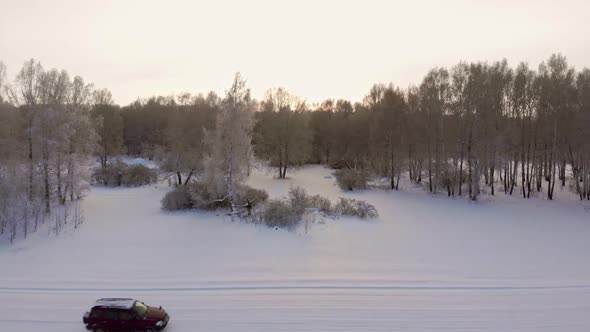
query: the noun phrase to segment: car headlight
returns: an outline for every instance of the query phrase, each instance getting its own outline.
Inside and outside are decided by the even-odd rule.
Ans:
[[[161,327],[165,325],[165,322],[162,320],[161,320],[157,322],[156,325],[157,327]]]

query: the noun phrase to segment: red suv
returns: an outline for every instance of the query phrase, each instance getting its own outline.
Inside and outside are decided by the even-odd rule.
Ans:
[[[134,331],[147,332],[152,332],[164,330],[169,321],[169,317],[165,310],[160,307],[159,308],[147,306],[143,302],[128,298],[104,298],[96,301],[92,309],[84,314],[83,321],[87,329],[96,332]]]

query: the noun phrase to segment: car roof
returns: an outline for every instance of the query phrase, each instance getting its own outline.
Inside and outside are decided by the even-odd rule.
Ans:
[[[121,309],[132,309],[136,301],[135,299],[127,298],[102,298],[100,299],[99,299],[95,302],[94,307],[114,308]]]

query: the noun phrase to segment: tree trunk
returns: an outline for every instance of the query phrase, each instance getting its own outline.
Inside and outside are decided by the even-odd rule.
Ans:
[[[178,170],[176,174],[177,176],[177,185],[179,186],[183,183],[182,178],[181,172],[179,171]]]
[[[512,195],[513,193],[514,187],[515,187],[518,180],[518,166],[519,162],[517,158],[515,157],[514,165],[512,173],[512,175],[510,183],[510,189],[509,194]]]
[[[186,186],[189,182],[193,175],[195,170],[195,167],[192,167],[190,171],[184,182],[184,186]]]
[[[29,157],[28,164],[29,168],[28,179],[28,197],[29,201],[33,201],[33,190],[34,192],[33,183],[34,172],[33,149],[33,145],[31,129],[32,125],[32,119],[29,124],[28,143],[28,159]]]
[[[61,169],[62,165],[61,160],[61,156],[57,152],[56,169],[57,184],[58,198],[59,202],[62,206],[65,202],[65,199],[66,195],[63,191],[62,184],[62,177],[61,175],[62,171]]]
[[[566,162],[565,158],[563,158],[561,164],[560,170],[560,174],[561,186],[564,187],[565,187],[566,183]]]
[[[45,155],[46,152],[44,152],[43,169],[44,191],[45,209],[45,211],[48,215],[50,212],[50,194],[49,173],[49,165],[48,156]]]
[[[390,183],[392,191],[394,188],[395,190],[395,178],[394,159],[394,152],[392,144],[390,142]]]
[[[428,168],[429,184],[429,188],[430,192],[433,192],[432,169],[432,162],[431,145],[430,138],[428,138],[428,148],[427,146],[428,152]]]
[[[472,131],[470,130],[467,147],[468,172],[469,197],[473,200],[475,200],[473,184],[473,169],[472,165],[471,148]]]

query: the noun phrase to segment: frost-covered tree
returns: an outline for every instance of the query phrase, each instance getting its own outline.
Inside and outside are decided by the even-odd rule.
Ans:
[[[429,188],[431,192],[436,193],[443,177],[447,172],[447,162],[444,155],[445,151],[444,128],[444,116],[449,106],[449,98],[450,94],[449,81],[449,72],[444,68],[438,68],[430,71],[424,79],[419,89],[420,93],[420,102],[425,122],[427,165]]]
[[[255,149],[256,156],[262,159],[271,161],[271,165],[278,168],[278,179],[285,179],[288,168],[302,165],[308,160],[310,149],[309,144],[310,134],[305,103],[299,98],[293,95],[283,88],[269,89],[261,106],[261,111],[256,113],[256,123],[254,131]]]
[[[68,195],[71,201],[80,197],[84,188],[85,183],[79,173],[84,171],[85,158],[90,155],[96,150],[98,138],[95,128],[90,115],[91,103],[92,84],[86,84],[82,77],[76,76],[73,81],[69,93],[67,107],[68,135],[65,148],[66,169],[65,180],[65,187],[62,195],[60,196],[61,204],[64,204]]]
[[[520,63],[515,70],[510,95],[510,103],[513,110],[512,114],[518,122],[516,125],[518,129],[516,131],[518,151],[518,156],[521,165],[520,174],[521,179],[520,184],[523,198],[530,198],[533,182],[533,171],[537,134],[537,123],[535,120],[535,114],[538,95],[535,80],[536,73],[528,67],[527,63]]]
[[[539,84],[538,119],[542,134],[541,139],[543,160],[541,165],[543,176],[547,184],[547,198],[552,200],[560,161],[565,160],[565,146],[571,138],[567,124],[567,118],[571,116],[575,99],[575,73],[573,68],[569,67],[566,58],[560,54],[553,54],[546,63],[542,63],[539,67],[538,84]],[[565,178],[565,165],[563,171]]]
[[[176,178],[177,185],[187,185],[194,178],[201,174],[204,166],[203,161],[206,155],[205,132],[213,130],[215,125],[215,115],[218,113],[219,103],[210,93],[210,97],[206,98],[201,95],[197,96],[189,102],[187,96],[180,96],[178,105],[167,106],[168,122],[164,130],[164,141],[163,150],[160,154],[161,163],[160,168],[165,171],[173,173]]]
[[[95,105],[114,105],[114,103],[111,92],[108,89],[104,88],[103,89],[99,89],[92,91],[92,103]]]
[[[590,91],[590,69],[585,68],[577,75],[576,82],[578,106],[572,120],[572,133],[573,138],[568,142],[567,151],[568,158],[572,169],[574,187],[581,200],[585,199],[590,200],[590,129]]]
[[[0,104],[4,103],[4,96],[6,85],[6,67],[2,61],[0,61]]]
[[[7,91],[8,99],[12,105],[0,102],[0,215],[2,230],[5,230],[8,220],[11,240],[20,228],[25,237],[31,230],[35,231],[39,221],[51,216],[53,206],[59,204],[64,205],[68,199],[75,200],[81,197],[83,186],[87,179],[84,171],[86,158],[93,151],[95,142],[94,126],[90,122],[87,103],[91,87],[78,77],[71,81],[67,71],[52,69],[47,71],[35,60],[26,61]]]
[[[98,136],[98,146],[95,151],[102,168],[106,167],[112,157],[120,154],[124,151],[123,142],[123,138],[124,122],[119,107],[113,104],[108,90],[102,89],[92,94],[92,105],[91,116],[95,125]]]
[[[238,212],[236,204],[239,186],[247,174],[247,167],[252,150],[251,143],[253,120],[254,103],[246,86],[246,81],[237,72],[231,87],[227,92],[217,117],[215,131],[209,138],[209,143],[211,155],[207,168],[207,179],[211,187],[211,191],[218,195],[223,193],[223,199],[229,200],[232,212]]]
[[[402,90],[391,85],[386,87],[382,86],[382,91],[376,99],[369,105],[369,109],[373,112],[373,120],[370,127],[373,159],[381,174],[388,177],[391,189],[399,189],[399,182],[403,168],[405,167],[405,145],[401,143],[405,140],[406,132],[405,128],[406,122],[407,105],[404,94]],[[378,88],[374,87],[373,91]]]
[[[0,103],[0,235],[4,234],[12,230],[12,226],[16,221],[16,207],[18,204],[18,199],[24,192],[26,200],[26,179],[22,178],[23,176],[20,165],[24,159],[24,155],[19,147],[20,127],[20,123],[19,114],[16,108],[8,104]]]

